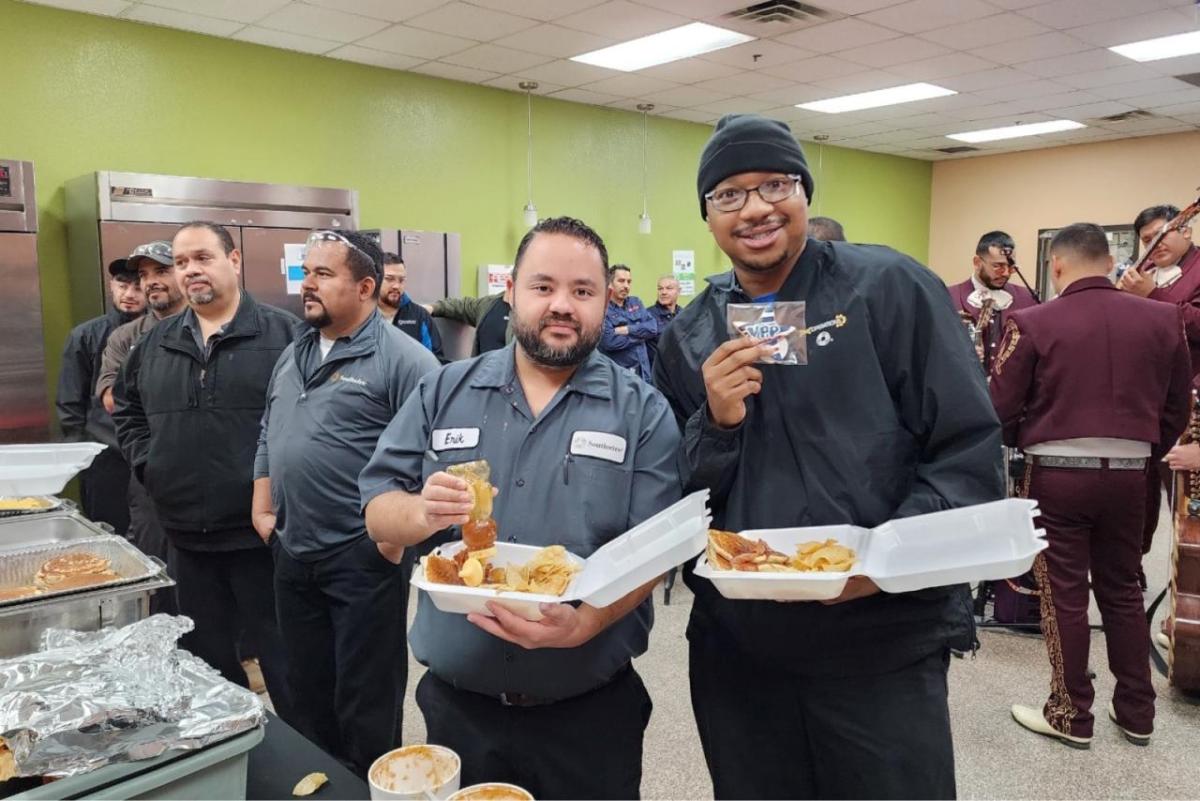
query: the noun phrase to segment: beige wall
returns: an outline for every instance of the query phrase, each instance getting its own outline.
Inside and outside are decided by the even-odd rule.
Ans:
[[[1106,225],[1130,224],[1141,208],[1167,202],[1181,207],[1194,201],[1200,181],[1200,133],[1184,133],[1036,150],[934,163],[930,223],[930,267],[949,283],[960,282],[971,274],[971,260],[979,235],[994,229],[1005,230],[1015,238],[1017,262],[1031,284],[1036,281],[1037,230],[1083,221]]]

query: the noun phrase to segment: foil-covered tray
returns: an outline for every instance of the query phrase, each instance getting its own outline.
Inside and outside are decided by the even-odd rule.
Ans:
[[[0,518],[23,517],[51,512],[61,509],[64,505],[63,499],[53,496],[40,495],[36,496],[19,496],[23,498],[29,498],[41,504],[37,507],[25,509],[12,509],[4,508],[4,502],[11,499],[11,496],[0,497]]]
[[[84,552],[110,560],[110,569],[117,574],[118,578],[86,586],[63,590],[41,592],[37,594],[0,602],[0,609],[25,603],[81,593],[140,581],[156,574],[161,570],[161,566],[139,551],[123,538],[115,535],[102,536],[4,551],[0,563],[0,589],[33,585],[36,574],[48,560],[63,555]]]

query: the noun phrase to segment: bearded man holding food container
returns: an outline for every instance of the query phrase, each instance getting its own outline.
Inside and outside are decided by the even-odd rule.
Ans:
[[[801,148],[786,124],[754,115],[730,115],[721,119],[701,155],[697,185],[701,214],[734,270],[709,278],[709,287],[682,311],[660,339],[654,379],[670,402],[683,432],[682,455],[685,490],[710,489],[715,526],[731,530],[845,524],[873,527],[892,519],[1003,499],[1000,429],[983,376],[939,279],[919,263],[887,247],[807,239],[807,210],[815,185]],[[840,596],[826,603],[728,600],[688,569],[684,577],[696,595],[688,631],[692,704],[717,798],[951,798],[955,788],[946,678],[951,649],[967,650],[976,645],[967,587],[958,585],[890,595],[863,576],[851,577]]]
[[[446,470],[486,459],[496,494],[493,510],[497,542],[559,546],[583,558],[679,499],[681,490],[677,466],[679,433],[666,401],[654,388],[597,351],[607,302],[607,254],[601,237],[579,220],[562,217],[541,220],[521,241],[513,264],[513,341],[507,347],[449,365],[424,378],[381,437],[376,452],[359,478],[368,531],[377,542],[420,548],[460,538],[474,499],[467,482]],[[520,785],[539,798],[638,798],[643,738],[653,705],[630,660],[645,651],[652,620],[651,581],[605,607],[569,603],[541,604],[541,621],[528,621],[495,602],[487,602],[491,615],[440,612],[422,591],[410,641],[415,657],[430,668],[415,691],[431,743],[451,748],[462,757],[462,785],[499,780]]]

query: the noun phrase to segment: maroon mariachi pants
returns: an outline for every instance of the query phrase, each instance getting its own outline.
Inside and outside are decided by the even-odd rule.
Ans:
[[[1143,537],[1141,545],[1141,554],[1148,554],[1152,546],[1154,534],[1158,525],[1161,505],[1164,489],[1170,497],[1174,475],[1170,468],[1160,462],[1149,464],[1145,473],[1147,488],[1145,499],[1145,514],[1143,524]]]
[[[1149,662],[1149,632],[1138,582],[1147,478],[1143,471],[1032,467],[1028,497],[1038,500],[1041,512],[1038,524],[1046,530],[1049,547],[1036,558],[1034,571],[1041,595],[1042,627],[1051,664],[1051,692],[1043,710],[1047,720],[1055,729],[1074,736],[1092,736],[1094,688],[1087,676],[1090,638],[1088,617],[1089,573],[1103,622],[1109,667],[1117,681],[1113,702],[1121,725],[1139,734],[1149,734],[1153,729],[1154,699]]]

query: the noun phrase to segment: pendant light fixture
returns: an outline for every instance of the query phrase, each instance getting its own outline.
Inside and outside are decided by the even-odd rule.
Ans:
[[[523,210],[523,221],[526,228],[531,228],[538,223],[538,213],[532,198],[533,143],[532,132],[532,108],[531,93],[539,87],[538,81],[523,81],[519,83],[519,88],[526,92],[527,100],[527,203]]]
[[[642,112],[643,122],[642,170],[643,196],[643,210],[639,217],[638,227],[639,233],[647,235],[651,233],[652,227],[652,222],[648,213],[646,156],[647,146],[647,114],[655,108],[654,104],[649,103],[637,104],[637,109]]]

